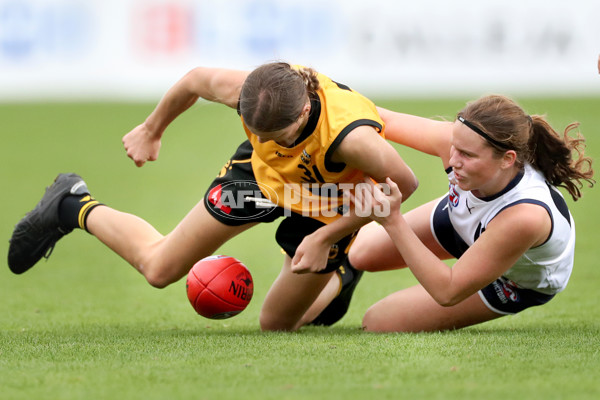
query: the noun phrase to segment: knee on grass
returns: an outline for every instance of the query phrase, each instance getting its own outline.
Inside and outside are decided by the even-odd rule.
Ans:
[[[382,333],[387,332],[412,332],[416,331],[410,326],[410,323],[407,324],[400,316],[396,316],[393,318],[387,313],[383,313],[372,306],[372,307],[368,309],[363,318],[362,325],[363,330],[369,332],[378,332]]]
[[[265,315],[262,311],[259,318],[260,326],[262,331],[293,331],[297,330],[298,321],[294,321],[286,320],[283,318],[274,318],[273,316]]]
[[[139,271],[143,274],[149,284],[154,287],[159,289],[164,288],[173,283],[179,280],[182,276],[173,274],[173,271],[177,271],[181,269],[176,268],[167,264],[160,264],[152,263],[148,265],[142,265],[142,264],[138,267]]]

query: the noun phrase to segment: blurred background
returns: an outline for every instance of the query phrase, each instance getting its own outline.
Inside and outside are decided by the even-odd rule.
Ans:
[[[183,74],[197,65],[250,69],[270,60],[284,60],[311,66],[370,96],[379,98],[461,96],[471,97],[494,91],[512,95],[599,95],[600,91],[596,62],[600,48],[600,2],[595,0],[453,0],[391,1],[387,0],[127,0],[0,0],[0,102],[39,100],[110,100],[155,101]]]

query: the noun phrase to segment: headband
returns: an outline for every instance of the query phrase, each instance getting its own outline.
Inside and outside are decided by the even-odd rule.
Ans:
[[[461,116],[458,116],[456,119],[465,125],[485,139],[489,142],[503,149],[510,150],[512,147],[507,144],[499,141],[493,138],[486,133],[482,130]]]

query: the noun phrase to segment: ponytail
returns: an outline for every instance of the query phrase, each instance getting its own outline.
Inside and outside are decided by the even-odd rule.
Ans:
[[[528,162],[543,174],[546,180],[552,185],[565,188],[575,201],[582,196],[580,189],[583,185],[583,181],[589,182],[590,188],[595,182],[593,178],[592,160],[584,155],[585,143],[583,136],[578,132],[576,137],[570,137],[570,132],[578,127],[579,123],[571,123],[565,130],[562,136],[553,129],[543,116],[537,115],[530,116],[515,102],[506,96],[496,95],[489,95],[469,103],[459,112],[458,116],[473,125],[475,131],[481,130],[485,135],[484,137],[496,155],[501,156],[508,149],[514,150],[517,155],[516,165],[521,166]]]
[[[572,123],[567,126],[561,138],[558,134],[542,116],[534,115],[532,119],[532,125],[530,137],[528,142],[530,163],[537,169],[541,171],[549,183],[555,186],[565,188],[576,202],[582,195],[580,190],[585,180],[591,188],[595,182],[593,178],[592,159],[584,155],[585,139],[578,131],[576,137],[571,137],[570,132],[578,128],[579,123]]]
[[[306,67],[301,67],[296,70],[299,76],[302,78],[305,85],[308,93],[314,93],[320,88],[320,84],[317,77],[317,73],[314,69]]]

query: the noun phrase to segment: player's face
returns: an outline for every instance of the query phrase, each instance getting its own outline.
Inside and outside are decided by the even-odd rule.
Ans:
[[[306,103],[298,119],[287,127],[276,131],[268,132],[263,132],[250,128],[251,132],[257,136],[260,143],[265,143],[269,141],[274,141],[278,144],[284,147],[293,147],[296,141],[302,132],[307,123],[311,108],[310,103]]]
[[[506,183],[502,178],[504,174],[501,167],[502,159],[496,156],[491,146],[480,136],[465,125],[457,121],[454,123],[451,152],[451,157],[449,163],[453,170],[455,175],[456,183],[462,190],[467,190],[472,191],[475,196],[482,197],[490,196],[497,193],[503,189]]]
[[[299,130],[299,123],[295,122],[289,126],[279,130],[270,132],[263,132],[252,130],[253,133],[257,136],[260,143],[265,143],[269,141],[274,141],[278,144],[284,147],[292,147],[299,135],[298,128]]]

